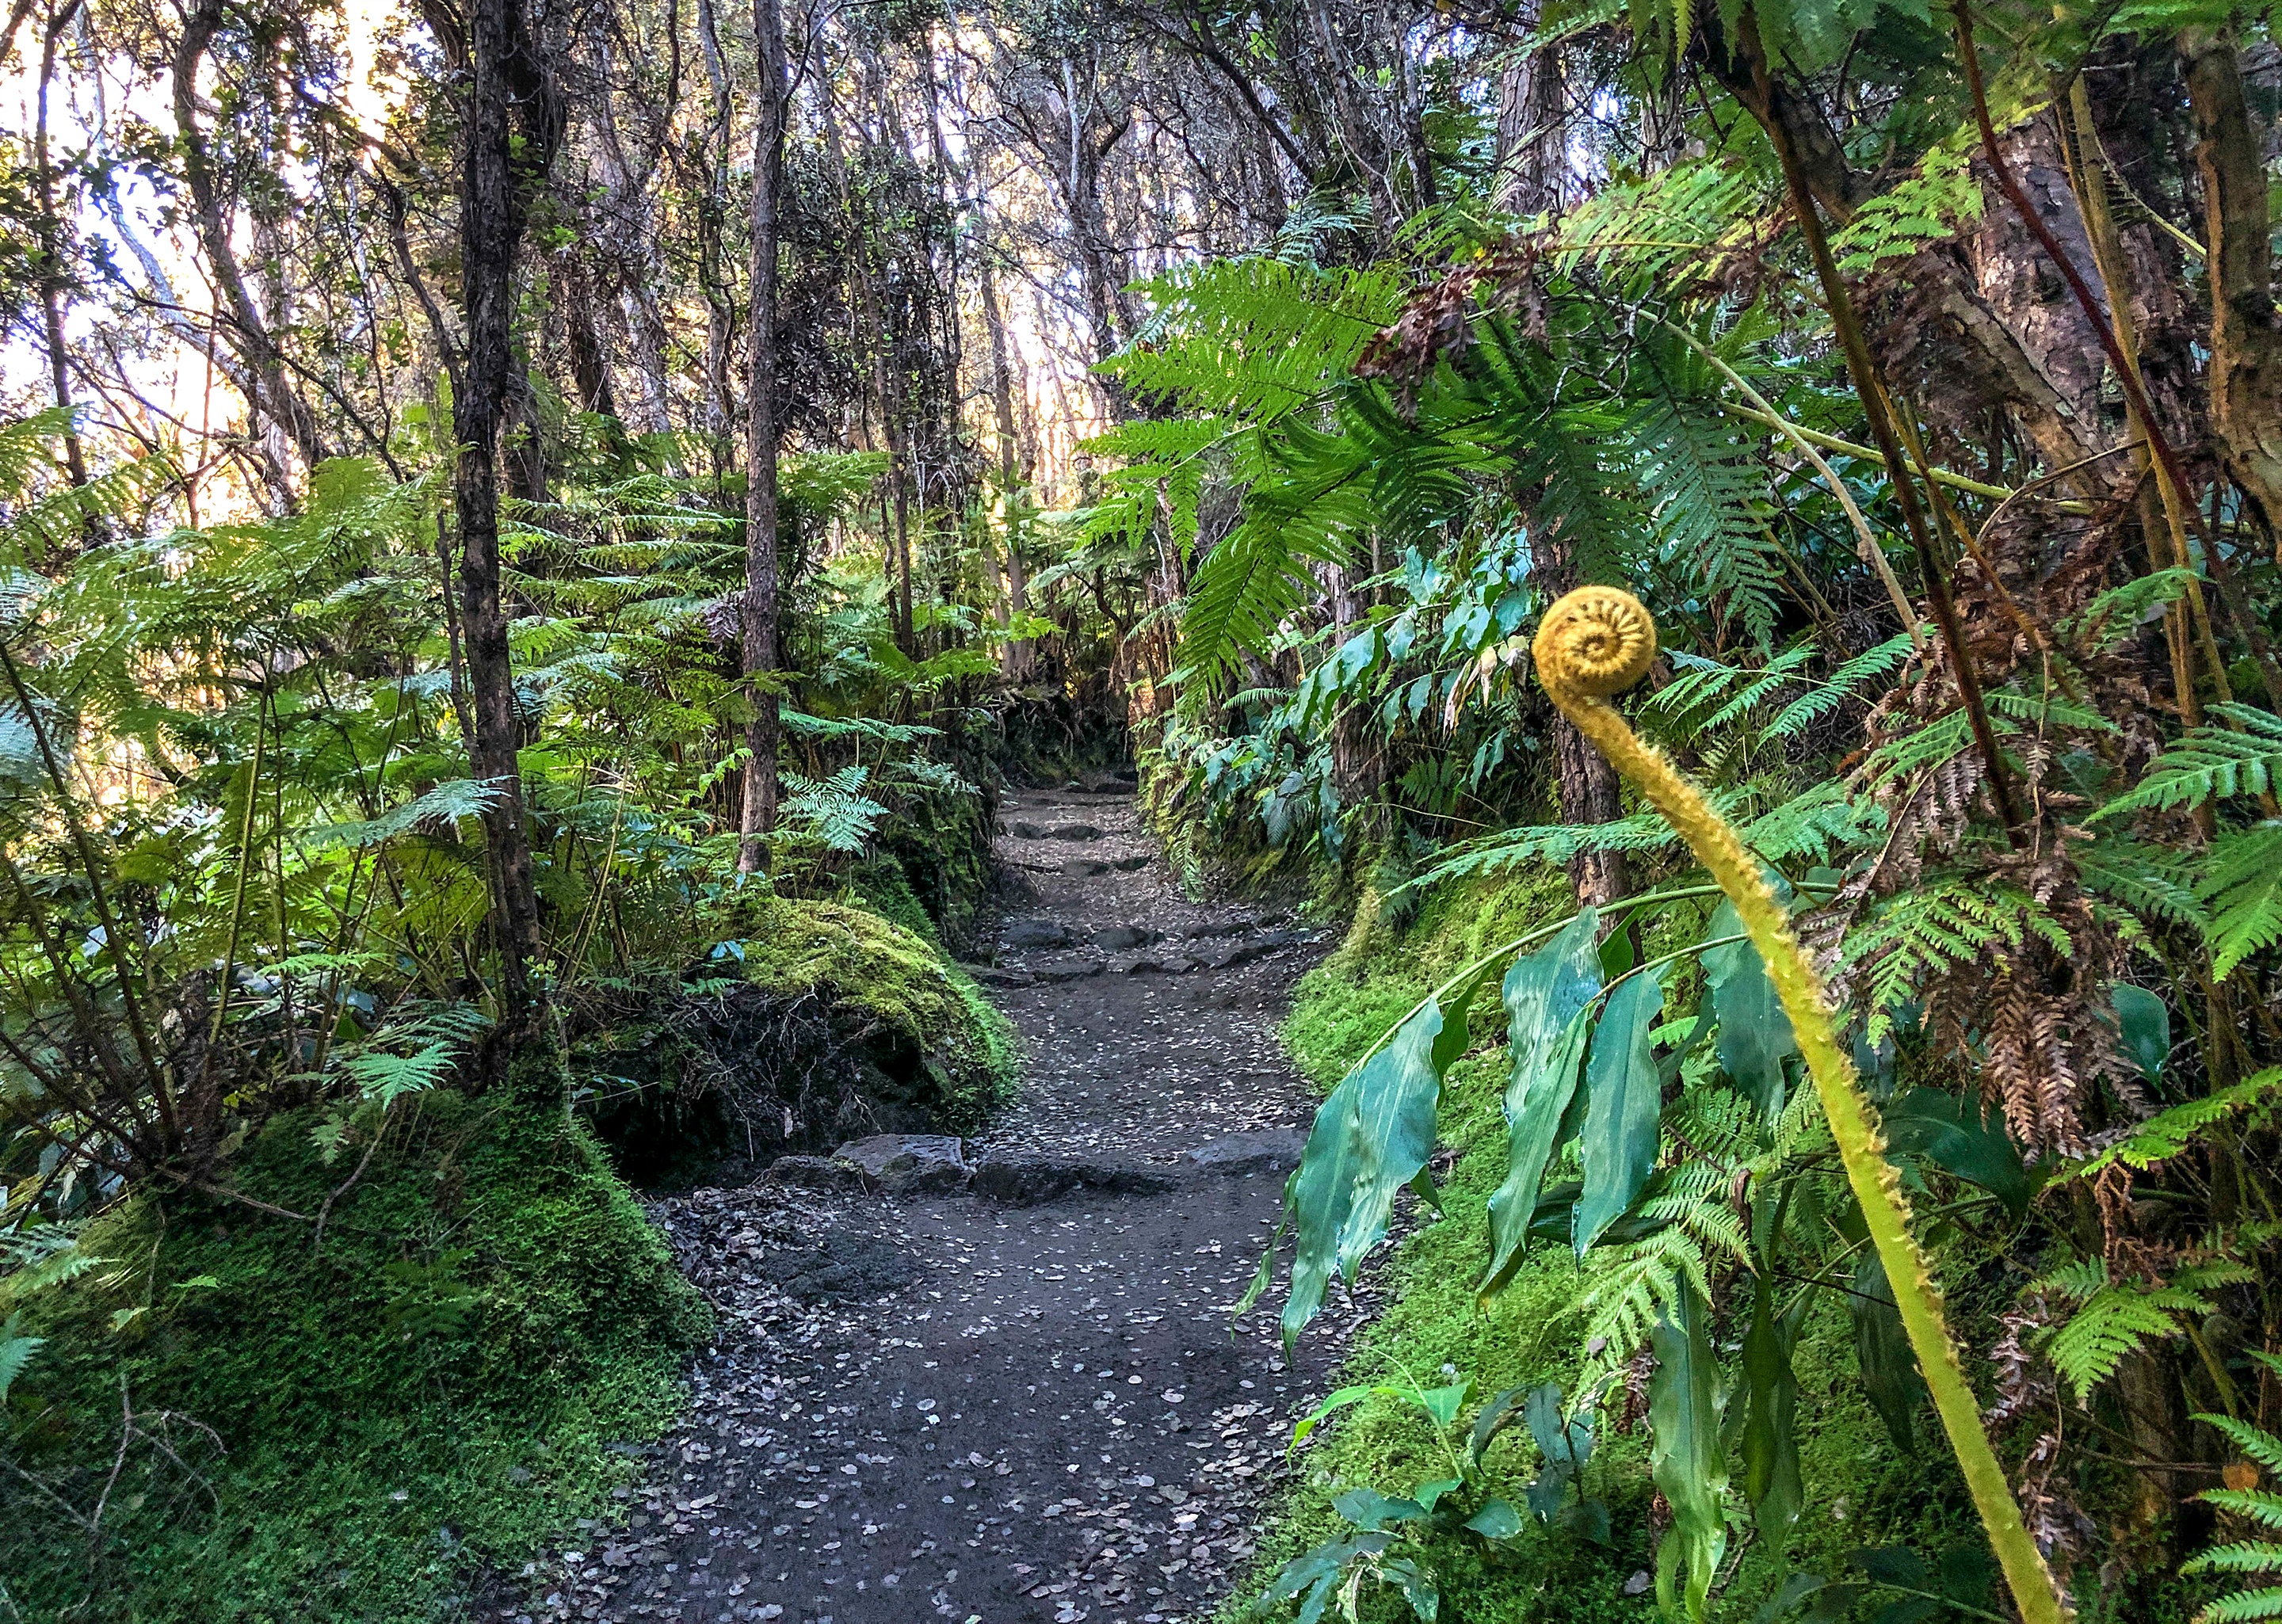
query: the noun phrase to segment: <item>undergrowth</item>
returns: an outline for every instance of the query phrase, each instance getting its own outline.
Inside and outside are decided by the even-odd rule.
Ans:
[[[1581,1357],[1580,1272],[1567,1247],[1539,1240],[1510,1289],[1486,1309],[1474,1293],[1488,1254],[1484,1208],[1505,1172],[1503,1030],[1486,993],[1475,1021],[1497,1035],[1451,1070],[1440,1122],[1454,1163],[1440,1175],[1446,1218],[1413,1208],[1410,1226],[1379,1269],[1385,1311],[1359,1337],[1339,1380],[1432,1386],[1471,1378],[1479,1401],[1503,1389],[1557,1381],[1572,1397]],[[1715,1619],[1745,1624],[1792,1571],[1838,1574],[1854,1549],[1898,1543],[1937,1552],[1971,1531],[1945,1457],[1899,1454],[1863,1395],[1848,1317],[1835,1295],[1809,1316],[1798,1348],[1802,1466],[1808,1509],[1781,1552],[1756,1542],[1739,1505],[1734,1557],[1715,1599]],[[1283,1037],[1296,1065],[1315,1087],[1326,1091],[1440,978],[1494,946],[1572,910],[1565,877],[1552,869],[1513,879],[1440,886],[1405,925],[1383,924],[1389,910],[1365,907],[1342,947],[1300,983]],[[1656,1617],[1646,1424],[1641,1420],[1603,1442],[1584,1473],[1584,1491],[1610,1504],[1613,1532],[1606,1547],[1558,1530],[1521,1542],[1514,1555],[1487,1554],[1479,1542],[1442,1541],[1430,1551],[1447,1616],[1475,1624],[1587,1624]],[[1285,1561],[1348,1529],[1331,1507],[1338,1494],[1362,1484],[1400,1495],[1440,1474],[1431,1424],[1416,1407],[1374,1397],[1327,1424],[1300,1457],[1304,1473],[1263,1542],[1252,1591]],[[1509,1429],[1488,1456],[1500,1491],[1517,1505],[1540,1462],[1525,1428]],[[1650,957],[1700,936],[1709,907],[1663,911],[1637,946]],[[1390,1592],[1378,1597],[1386,1619],[1409,1616]],[[1620,1391],[1607,1413],[1628,1409]],[[1243,1617],[1241,1595],[1227,1616]]]
[[[679,1408],[680,1363],[708,1325],[705,1311],[586,1127],[561,1114],[439,1092],[400,1102],[356,1186],[330,1205],[320,1245],[313,1225],[197,1195],[142,1194],[93,1225],[83,1249],[104,1262],[41,1303],[33,1329],[48,1340],[11,1396],[0,1512],[0,1571],[23,1618],[196,1624],[415,1620],[458,1616],[485,1564],[513,1562],[577,1519],[602,1516],[639,1467],[639,1442],[661,1432]],[[255,1201],[314,1216],[356,1167],[350,1151],[329,1162],[313,1137],[313,1113],[283,1114],[244,1148],[237,1187]],[[114,1472],[99,1527],[84,1528],[50,1508],[35,1478],[83,1508]]]

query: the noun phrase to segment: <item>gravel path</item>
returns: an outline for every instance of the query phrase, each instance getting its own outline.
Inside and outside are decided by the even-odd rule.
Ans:
[[[1028,1052],[1025,1095],[966,1155],[986,1169],[1047,1166],[1150,1194],[1083,1188],[1028,1206],[963,1192],[896,1197],[780,1188],[705,1189],[654,1203],[684,1268],[716,1305],[721,1331],[695,1371],[692,1411],[626,1498],[629,1516],[536,1563],[517,1581],[531,1598],[503,1618],[782,1621],[786,1624],[1162,1624],[1209,1618],[1251,1555],[1261,1504],[1282,1478],[1292,1419],[1314,1400],[1363,1306],[1309,1335],[1295,1371],[1282,1361],[1269,1299],[1239,1320],[1230,1318],[1275,1220],[1285,1168],[1313,1102],[1285,1065],[1274,1033],[1291,982],[1320,949],[1305,934],[1239,908],[1191,903],[1166,872],[1129,796],[1032,793],[1004,807],[1000,851],[1014,895],[996,964],[978,971],[1021,1031]]]

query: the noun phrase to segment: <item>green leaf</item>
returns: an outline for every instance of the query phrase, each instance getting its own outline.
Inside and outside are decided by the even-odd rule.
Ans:
[[[1366,1532],[1378,1532],[1386,1524],[1424,1520],[1429,1514],[1428,1508],[1410,1497],[1392,1497],[1370,1487],[1358,1487],[1336,1496],[1332,1506],[1341,1517]]]
[[[2154,994],[2131,983],[2119,981],[2112,988],[2111,998],[2117,1019],[2120,1039],[2123,1050],[2151,1085],[2159,1085],[2171,1049],[2169,1011],[2163,1000]]]
[[[1378,1565],[1380,1576],[1398,1588],[1416,1617],[1431,1624],[1438,1617],[1439,1592],[1431,1576],[1416,1563],[1406,1558],[1390,1558]]]
[[[1463,1525],[1465,1528],[1490,1540],[1502,1540],[1512,1537],[1523,1528],[1524,1522],[1520,1513],[1506,1499],[1493,1497]]]
[[[1895,1303],[1883,1264],[1874,1249],[1866,1249],[1855,1273],[1849,1305],[1854,1326],[1858,1358],[1867,1394],[1898,1450],[1906,1457],[1914,1446],[1914,1416],[1927,1392]]]
[[[1295,1449],[1303,1442],[1322,1422],[1340,1409],[1350,1406],[1371,1396],[1381,1389],[1370,1385],[1356,1385],[1340,1388],[1331,1394],[1295,1426],[1292,1446]]]
[[[1591,1458],[1594,1442],[1590,1422],[1584,1415],[1572,1418],[1564,1415],[1562,1388],[1557,1382],[1546,1382],[1528,1390],[1525,1416],[1534,1442],[1547,1461],[1559,1461],[1580,1467]]]
[[[1752,1318],[1742,1348],[1748,1408],[1742,1442],[1746,1496],[1753,1505],[1760,1536],[1778,1549],[1804,1509],[1804,1492],[1795,1423],[1797,1383],[1790,1358],[1807,1302],[1804,1295],[1789,1314],[1776,1311],[1770,1279],[1761,1274],[1755,1278]]]
[[[1693,1282],[1681,1280],[1673,1314],[1657,1322],[1649,1338],[1657,1364],[1649,1388],[1649,1418],[1652,1432],[1651,1470],[1653,1480],[1672,1509],[1673,1523],[1657,1551],[1657,1587],[1659,1602],[1669,1616],[1680,1604],[1679,1575],[1684,1569],[1686,1612],[1695,1621],[1705,1618],[1709,1589],[1727,1545],[1724,1496],[1728,1480],[1721,1438],[1724,1400],[1708,1327],[1709,1312]]]
[[[22,1317],[15,1315],[0,1324],[0,1403],[4,1403],[14,1382],[44,1343],[46,1339],[18,1334]]]
[[[1516,962],[1503,980],[1502,997],[1508,1014],[1511,1072],[1504,1103],[1509,1133],[1509,1172],[1488,1204],[1492,1261],[1479,1291],[1486,1299],[1504,1287],[1522,1257],[1543,1176],[1573,1095],[1590,1026],[1589,1005],[1600,988],[1595,940],[1599,916],[1588,907],[1540,950]]]
[[[1585,1187],[1573,1213],[1572,1245],[1580,1257],[1633,1203],[1654,1171],[1659,1148],[1662,1089],[1650,1039],[1663,1006],[1662,971],[1630,976],[1611,994],[1597,1028],[1587,1069],[1589,1103],[1580,1140]]]
[[[1417,1176],[1433,1150],[1441,1077],[1469,1043],[1466,1009],[1479,984],[1477,978],[1454,992],[1450,1019],[1431,997],[1406,1019],[1386,1044],[1357,1065],[1334,1090],[1317,1113],[1300,1165],[1287,1186],[1287,1202],[1296,1232],[1297,1249],[1282,1325],[1287,1349],[1320,1309],[1324,1291],[1334,1272],[1351,1280],[1362,1257],[1383,1238],[1396,1193]]]
[[[1755,945],[1745,940],[1706,951],[1700,955],[1711,989],[1711,1003],[1719,1025],[1714,1050],[1724,1071],[1769,1119],[1781,1114],[1786,1088],[1784,1061],[1799,1054],[1793,1031]],[[1723,900],[1706,929],[1707,940],[1743,934],[1743,923],[1732,902]]]
[[[1952,1175],[1976,1185],[2000,1199],[2016,1219],[2024,1214],[2035,1190],[2022,1159],[1995,1114],[1984,1115],[1976,1100],[1919,1087],[1887,1104],[1881,1112],[1889,1156],[1919,1156]]]

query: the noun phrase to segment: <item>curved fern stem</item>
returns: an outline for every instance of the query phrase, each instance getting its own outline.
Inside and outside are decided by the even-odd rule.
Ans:
[[[1539,680],[1564,715],[1626,777],[1631,779],[1680,834],[1732,901],[1773,980],[1817,1090],[1849,1180],[1893,1291],[1900,1317],[1982,1521],[2025,1624],[2061,1624],[2071,1615],[2024,1522],[1980,1420],[1978,1404],[1948,1332],[1926,1257],[1910,1233],[1908,1207],[1884,1149],[1874,1112],[1836,1037],[1824,989],[1790,931],[1789,918],[1737,834],[1660,752],[1642,741],[1605,700],[1643,676],[1657,649],[1655,622],[1635,598],[1615,589],[1588,586],[1569,593],[1548,610],[1532,647]]]

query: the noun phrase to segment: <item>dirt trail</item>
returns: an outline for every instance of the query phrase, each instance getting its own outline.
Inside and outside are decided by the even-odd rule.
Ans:
[[[772,1620],[792,1624],[1159,1624],[1210,1617],[1251,1553],[1260,1505],[1279,1478],[1292,1415],[1319,1391],[1349,1326],[1311,1334],[1296,1371],[1283,1365],[1269,1304],[1230,1320],[1276,1215],[1283,1178],[1312,1102],[1284,1063],[1274,1032],[1292,980],[1318,950],[1303,934],[1238,907],[1191,904],[1168,876],[1128,795],[1028,793],[1003,807],[1000,852],[1016,891],[996,965],[982,972],[1028,1046],[1025,1096],[966,1156],[984,1170],[976,1185],[1018,1199],[1080,1176],[1095,1184],[1034,1205],[966,1192],[894,1196],[774,1187],[698,1191],[655,1204],[685,1268],[717,1306],[721,1332],[695,1372],[693,1411],[627,1497],[631,1517],[539,1562],[518,1581],[532,1599],[496,1617]]]

